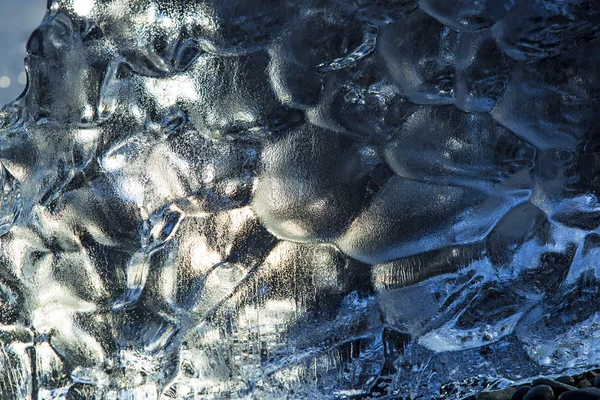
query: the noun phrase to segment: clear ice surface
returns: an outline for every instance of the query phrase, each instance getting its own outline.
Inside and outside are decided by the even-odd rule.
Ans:
[[[357,399],[361,398],[460,399],[485,389],[501,388],[537,375],[574,373],[600,365],[600,201],[600,120],[600,2],[589,0],[326,0],[49,0],[46,15],[27,43],[27,89],[0,112],[0,398],[4,400],[41,399]]]

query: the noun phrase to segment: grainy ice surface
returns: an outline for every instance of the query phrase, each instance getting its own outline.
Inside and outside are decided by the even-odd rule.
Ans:
[[[500,389],[539,375],[575,374],[600,364],[600,203],[599,103],[600,91],[600,2],[592,0],[241,0],[50,0],[46,16],[27,41],[27,90],[0,111],[0,399],[339,399],[359,398],[460,399],[484,389]],[[2,7],[27,8],[30,2],[5,2]],[[0,28],[15,33],[22,25],[8,25]]]

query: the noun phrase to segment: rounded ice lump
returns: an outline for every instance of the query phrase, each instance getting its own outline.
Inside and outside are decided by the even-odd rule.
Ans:
[[[600,364],[598,315],[600,248],[600,142],[598,138],[600,9],[593,1],[533,0],[469,1],[409,0],[295,1],[49,0],[45,18],[27,42],[27,89],[0,112],[0,398],[5,399],[105,399],[280,398],[319,399],[383,397],[460,399],[484,389],[500,388],[536,375],[575,373]]]

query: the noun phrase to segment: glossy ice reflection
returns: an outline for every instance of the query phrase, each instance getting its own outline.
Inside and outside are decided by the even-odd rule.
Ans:
[[[298,398],[425,397],[460,398],[488,386],[498,387],[542,373],[573,372],[599,364],[597,311],[600,235],[598,108],[598,11],[593,3],[546,0],[458,2],[423,0],[285,1],[180,1],[55,0],[27,43],[27,89],[0,112],[0,390],[1,398],[88,399]]]

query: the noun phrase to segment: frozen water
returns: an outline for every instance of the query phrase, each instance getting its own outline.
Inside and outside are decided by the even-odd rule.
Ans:
[[[302,242],[319,242],[335,240],[352,220],[363,205],[365,188],[362,182],[372,166],[362,162],[359,147],[346,137],[307,124],[303,124],[289,132],[286,137],[266,146],[262,153],[262,165],[263,171],[258,181],[253,201],[253,209],[264,224],[266,228],[279,238]]]
[[[516,189],[521,184],[514,178],[519,172],[532,170],[535,157],[535,149],[527,143],[522,141],[511,132],[496,124],[488,114],[478,113],[465,113],[452,106],[441,106],[431,107],[427,106],[419,109],[410,116],[385,148],[384,153],[387,163],[396,174],[417,181],[426,181],[450,185],[486,187],[492,190],[500,183],[507,189],[511,188]]]
[[[419,104],[452,104],[454,100],[454,86],[457,52],[460,33],[443,25],[422,11],[418,10],[403,19],[392,23],[382,29],[380,41],[380,51],[390,73],[398,87],[399,92],[413,102]]]
[[[474,1],[460,0],[449,2],[442,0],[419,0],[419,6],[426,12],[444,24],[453,29],[460,31],[473,31],[491,27],[499,20],[504,17],[515,4],[515,0],[486,0]]]
[[[503,94],[508,83],[508,75],[513,67],[512,62],[499,48],[490,31],[486,30],[482,32],[468,33],[461,34],[458,50],[456,67],[455,98],[456,106],[466,111],[475,111],[488,112],[494,107],[499,97]]]
[[[288,1],[50,0],[45,17],[27,43],[27,87],[0,112],[0,399],[141,399],[254,398],[277,399],[393,398],[460,399],[486,388],[498,388],[541,374],[573,373],[600,365],[599,271],[600,259],[600,143],[598,136],[600,12],[594,1],[540,0],[457,1],[419,0]]]

